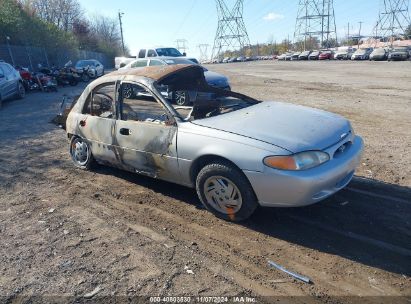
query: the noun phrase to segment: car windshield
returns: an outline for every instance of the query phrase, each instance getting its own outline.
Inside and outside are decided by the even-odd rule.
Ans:
[[[80,67],[80,68],[88,66],[94,66],[95,64],[95,62],[91,60],[80,60],[82,61],[78,61],[76,64],[76,67]]]
[[[156,49],[158,56],[164,56],[177,57],[181,57],[183,56],[177,49],[173,48],[158,48]]]
[[[167,65],[184,64],[193,64],[193,62],[187,59],[183,58],[171,58],[169,59],[165,59],[164,61]]]

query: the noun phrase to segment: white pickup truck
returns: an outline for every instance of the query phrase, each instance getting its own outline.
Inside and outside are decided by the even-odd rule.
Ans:
[[[186,53],[182,53],[178,50],[176,48],[168,47],[160,47],[156,48],[146,48],[140,49],[137,56],[135,57],[115,57],[115,68],[118,69],[125,66],[129,63],[133,61],[137,58],[160,57],[164,56],[167,57],[185,57],[189,60],[197,64],[199,63],[197,59],[195,58],[190,58],[186,57]]]

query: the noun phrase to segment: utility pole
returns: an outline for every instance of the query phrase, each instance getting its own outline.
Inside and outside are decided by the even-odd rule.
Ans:
[[[219,59],[221,60],[225,52],[240,50],[244,56],[245,47],[251,47],[249,38],[243,18],[243,8],[244,0],[236,0],[234,6],[230,9],[228,8],[225,0],[215,0],[217,8],[218,21],[218,25],[215,37],[212,54],[212,59]]]
[[[359,48],[361,36],[361,32],[362,24],[364,22],[360,21],[359,23],[359,27],[358,42],[358,50]]]
[[[347,42],[349,45],[350,46],[351,46],[350,39],[350,22],[348,22],[347,33]]]
[[[12,53],[9,41],[10,41],[10,37],[8,36],[6,36],[7,45],[8,49],[9,55],[11,59],[13,66],[15,65],[14,58],[12,54]]]
[[[122,46],[123,56],[125,56],[125,49],[123,33],[122,22],[122,17],[124,14],[123,12],[119,11],[118,16],[119,16],[119,20],[121,36]]]

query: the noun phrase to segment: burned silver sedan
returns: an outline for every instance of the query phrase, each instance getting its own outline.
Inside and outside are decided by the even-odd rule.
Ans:
[[[94,81],[86,88],[69,113],[66,123],[72,160],[77,167],[88,170],[94,162],[115,167],[194,188],[205,207],[217,216],[226,220],[239,221],[248,218],[258,206],[273,207],[291,207],[308,205],[321,201],[346,186],[350,181],[359,162],[363,146],[363,140],[355,135],[350,123],[343,117],[319,110],[280,102],[261,102],[244,95],[211,87],[206,83],[202,67],[195,65],[175,65],[114,72]],[[164,93],[176,90],[183,90],[190,94],[191,106],[174,106]]]

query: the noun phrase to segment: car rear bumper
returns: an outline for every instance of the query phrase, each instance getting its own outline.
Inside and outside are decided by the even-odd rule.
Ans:
[[[363,148],[363,141],[359,136],[355,136],[351,146],[341,155],[332,159],[319,167],[303,171],[287,171],[277,170],[266,167],[265,172],[260,172],[244,171],[254,190],[261,206],[270,207],[296,207],[308,205],[316,203],[326,198],[344,188],[351,180],[360,161]]]

